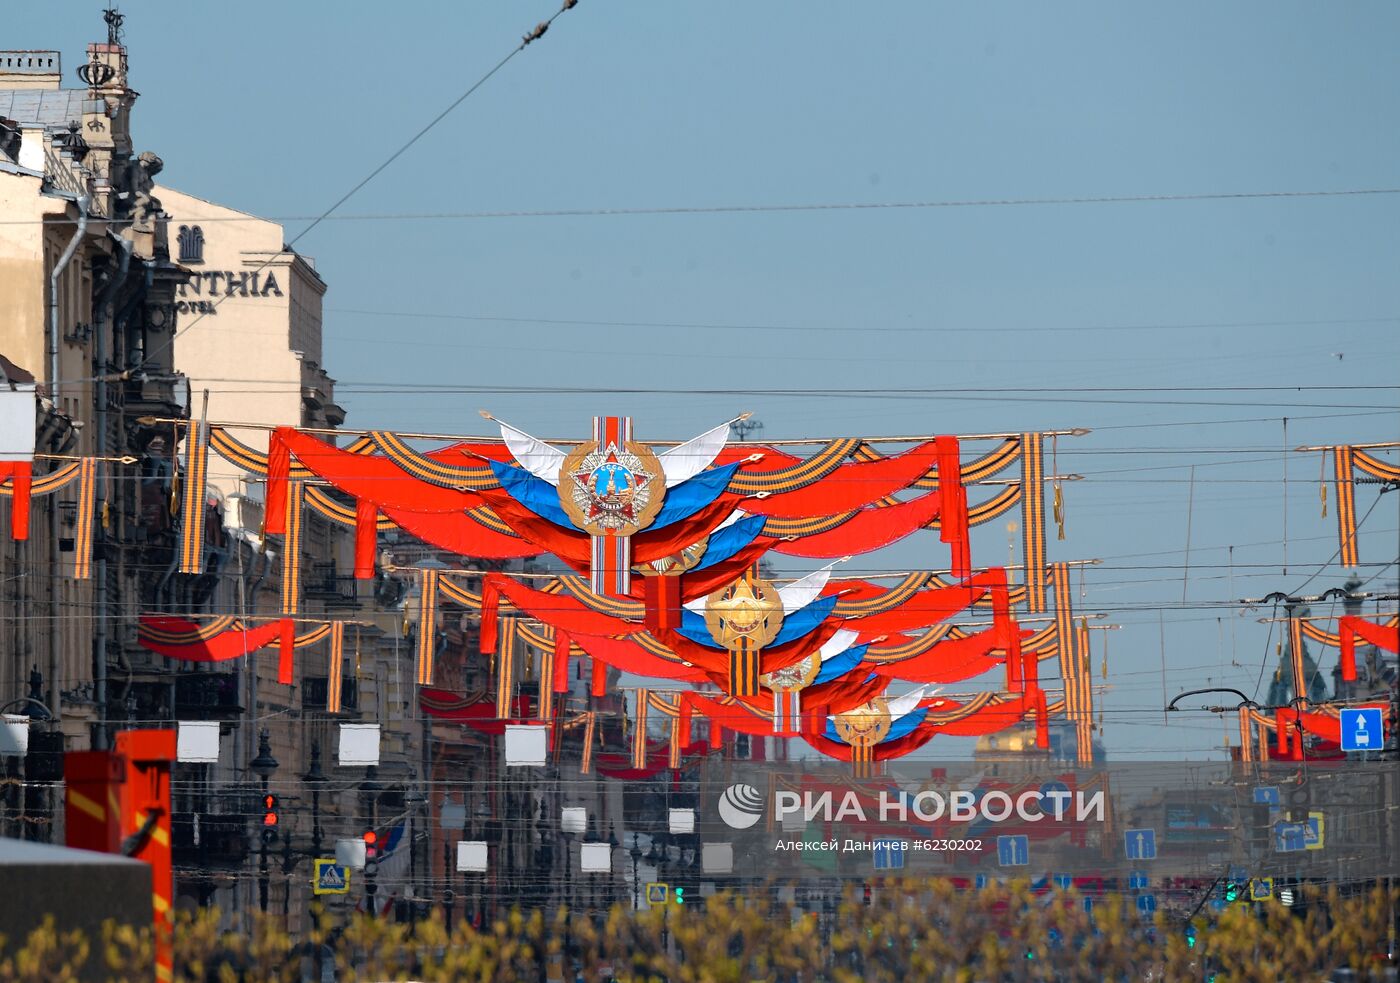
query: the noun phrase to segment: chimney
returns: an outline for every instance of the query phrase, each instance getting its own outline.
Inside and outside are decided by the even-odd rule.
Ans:
[[[61,65],[60,52],[56,50],[9,50],[0,52],[0,89],[59,89],[61,85]]]

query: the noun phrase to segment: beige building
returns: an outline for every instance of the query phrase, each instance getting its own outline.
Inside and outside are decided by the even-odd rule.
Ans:
[[[42,695],[60,721],[71,750],[106,741],[113,677],[125,665],[121,612],[138,609],[151,581],[145,575],[146,551],[170,539],[169,513],[158,505],[169,496],[174,429],[144,420],[181,416],[185,390],[170,365],[174,287],[184,273],[169,259],[160,204],[151,192],[162,161],[154,153],[136,153],[130,123],[137,94],[129,87],[126,50],[111,31],[107,41],[91,44],[78,74],[85,87],[63,88],[60,55],[57,51],[0,51],[0,302],[0,352],[35,377],[42,398],[36,479],[78,455],[102,457],[96,487],[102,523],[94,537],[92,577],[78,580],[72,564],[76,487],[35,499],[28,542],[0,541],[0,582],[4,583],[0,627],[0,696],[23,695],[23,681],[35,667],[43,674]]]
[[[347,721],[382,724],[381,767],[369,785],[386,823],[399,816],[422,769],[420,730],[413,716],[412,648],[399,604],[407,589],[388,575],[360,583],[351,578],[349,528],[309,516],[303,541],[301,618],[348,621],[342,711],[326,711],[326,687],[333,670],[325,641],[297,650],[293,685],[278,685],[275,648],[232,662],[194,664],[171,661],[137,644],[141,615],[276,617],[281,611],[280,540],[262,541],[262,486],[212,456],[202,571],[179,573],[179,450],[188,413],[216,421],[335,428],[344,418],[321,360],[321,303],[326,287],[310,260],[284,248],[281,226],[154,184],[162,161],[133,147],[128,60],[114,13],[106,42],[90,45],[79,88],[65,88],[58,51],[0,51],[0,349],[9,379],[33,380],[41,397],[35,478],[80,457],[100,457],[91,577],[75,577],[76,486],[33,500],[30,539],[18,543],[0,532],[0,703],[27,695],[32,670],[41,672],[40,698],[55,711],[68,751],[108,746],[113,731],[199,720],[221,722],[219,763],[176,765],[172,833],[180,904],[215,903],[227,912],[257,907],[262,879],[257,831],[251,829],[260,777],[249,767],[265,727],[278,765],[269,782],[282,801],[282,837],[270,848],[270,911],[285,910],[294,930],[307,913],[311,853],[333,856],[335,839],[361,834],[364,769],[337,768],[338,725]],[[24,816],[0,800],[0,833],[61,840],[61,785],[36,785],[24,794]],[[304,781],[317,742],[328,783],[317,797]],[[232,434],[261,451],[266,431],[249,427]],[[390,865],[384,865],[384,896],[404,893]]]
[[[191,380],[194,416],[203,412],[203,393],[208,391],[208,420],[335,429],[344,421],[345,411],[334,403],[334,383],[322,365],[322,300],[327,288],[311,259],[285,247],[283,226],[164,186],[156,189],[170,220],[171,239],[181,265],[192,271],[189,280],[177,288],[175,309],[183,328],[174,366]],[[215,460],[211,462],[211,481],[224,495],[245,493],[237,475]],[[265,432],[231,427],[233,436],[256,447],[266,448]]]

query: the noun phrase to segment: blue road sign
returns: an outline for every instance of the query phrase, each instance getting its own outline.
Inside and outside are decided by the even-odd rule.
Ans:
[[[905,865],[905,841],[897,839],[878,839],[872,842],[872,858],[874,869],[903,869]]]
[[[1316,850],[1323,849],[1325,845],[1325,817],[1323,813],[1318,811],[1312,811],[1304,824],[1304,841],[1306,850]]]
[[[1090,897],[1086,897],[1082,899],[1083,910],[1087,913],[1091,913],[1094,906],[1094,899]]]
[[[1271,877],[1253,879],[1250,883],[1250,901],[1266,901],[1272,897],[1274,883]]]
[[[1384,746],[1384,722],[1381,708],[1343,708],[1340,712],[1341,749],[1345,752],[1381,750]]]
[[[1154,860],[1157,854],[1155,836],[1155,829],[1144,828],[1142,829],[1129,829],[1124,832],[1125,853],[1127,858],[1131,860]]]
[[[333,860],[323,859],[316,859],[314,865],[313,893],[318,895],[325,894],[341,894],[348,893],[350,876],[348,867]]]
[[[1276,807],[1280,805],[1281,801],[1279,787],[1275,786],[1263,786],[1254,788],[1253,793],[1253,802],[1256,804],[1264,804]]]
[[[1131,871],[1129,877],[1129,890],[1146,890],[1149,886],[1149,877],[1147,873],[1143,871]]]
[[[998,862],[1000,866],[1025,866],[1029,864],[1029,848],[1028,835],[1003,835],[997,837]]]
[[[988,877],[984,874],[976,874],[974,882],[976,888],[980,890],[986,888],[988,883]]]
[[[1063,890],[1069,890],[1073,885],[1073,879],[1072,875],[1066,874],[1056,874],[1053,879],[1056,886]]]
[[[1139,895],[1136,899],[1136,904],[1138,911],[1144,914],[1150,914],[1155,913],[1157,905],[1155,895],[1149,894]]]
[[[1274,829],[1275,852],[1293,852],[1305,850],[1307,834],[1305,824],[1283,822],[1275,824]]]

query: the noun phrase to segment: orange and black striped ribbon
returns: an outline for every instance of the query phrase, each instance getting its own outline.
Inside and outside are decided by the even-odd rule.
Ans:
[[[288,481],[286,500],[286,517],[282,563],[282,615],[289,616],[297,614],[299,610],[301,579],[301,546],[303,534],[303,515],[304,483],[298,480]]]
[[[1021,484],[1023,550],[1028,610],[1032,613],[1044,613],[1046,609],[1046,562],[1043,433],[1022,434],[1022,461]]]
[[[677,769],[681,767],[682,749],[680,738],[681,722],[679,715],[670,721],[670,736],[668,762],[668,768]]]
[[[327,706],[328,713],[337,713],[341,712],[343,679],[344,622],[338,620],[331,623],[331,631],[328,661]]]
[[[516,618],[509,616],[501,616],[497,644],[497,687],[496,702],[498,719],[509,719],[512,715],[512,700],[516,637]]]
[[[1241,761],[1246,763],[1254,761],[1254,750],[1251,731],[1251,720],[1248,707],[1241,706],[1238,710],[1239,733],[1241,750]]]
[[[1304,665],[1304,643],[1302,629],[1302,621],[1296,617],[1289,620],[1289,637],[1290,655],[1295,697],[1306,699],[1309,692]]]
[[[541,650],[541,656],[538,683],[538,703],[536,717],[542,721],[551,722],[554,718],[553,682],[555,655],[554,647],[545,645]]]
[[[730,693],[736,696],[758,696],[760,684],[759,678],[760,650],[749,638],[741,637],[734,648],[729,651],[729,671]]]
[[[868,778],[873,776],[875,770],[873,747],[866,745],[852,745],[851,758],[853,777],[858,778]]]
[[[434,657],[436,641],[436,618],[440,571],[433,569],[423,569],[421,574],[420,613],[417,652],[417,673],[416,677],[418,685],[431,685],[434,677]]]
[[[647,720],[649,700],[648,689],[637,689],[635,693],[635,724],[632,737],[632,766],[636,769],[642,769],[646,767],[647,749]]]
[[[1339,561],[1343,567],[1355,567],[1359,562],[1359,553],[1355,504],[1354,465],[1355,452],[1351,446],[1333,447],[1334,461],[1334,477],[1336,493],[1336,508],[1340,549]]]
[[[1071,598],[1071,579],[1069,566],[1063,562],[1052,564],[1050,571],[1055,597],[1055,632],[1062,678],[1068,681],[1077,677],[1079,663],[1084,657],[1080,651],[1082,640],[1074,625]],[[1074,704],[1076,708],[1082,706],[1080,695],[1076,694]]]
[[[187,442],[183,490],[180,573],[203,573],[204,563],[204,519],[209,449],[209,428],[206,421],[191,421],[187,428]]]
[[[593,746],[596,732],[596,713],[589,710],[586,714],[581,763],[581,774],[587,775],[592,773]]]
[[[96,504],[97,474],[97,460],[85,457],[80,463],[75,537],[74,578],[79,580],[88,579],[91,575],[91,566]]]
[[[1086,619],[1081,619],[1076,629],[1077,649],[1077,678],[1075,708],[1078,714],[1077,727],[1077,760],[1079,765],[1086,767],[1093,763],[1092,745],[1093,727],[1092,657],[1089,641],[1089,630]]]

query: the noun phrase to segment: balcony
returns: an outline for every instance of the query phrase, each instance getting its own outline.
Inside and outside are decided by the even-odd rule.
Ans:
[[[313,563],[304,580],[304,588],[308,597],[322,600],[329,607],[358,607],[358,587],[356,579],[351,575],[339,574],[335,563]]]
[[[224,867],[235,867],[243,863],[249,851],[248,817],[241,814],[175,811],[171,818],[172,848],[173,862],[179,866]]]
[[[211,720],[216,719],[234,719],[242,713],[239,674],[231,672],[183,673],[175,677],[175,700],[177,714],[183,719]]]
[[[303,710],[326,710],[329,682],[328,677],[309,676],[303,677],[301,689],[301,705]],[[342,712],[355,712],[359,710],[357,680],[351,677],[343,678],[341,695]]]

